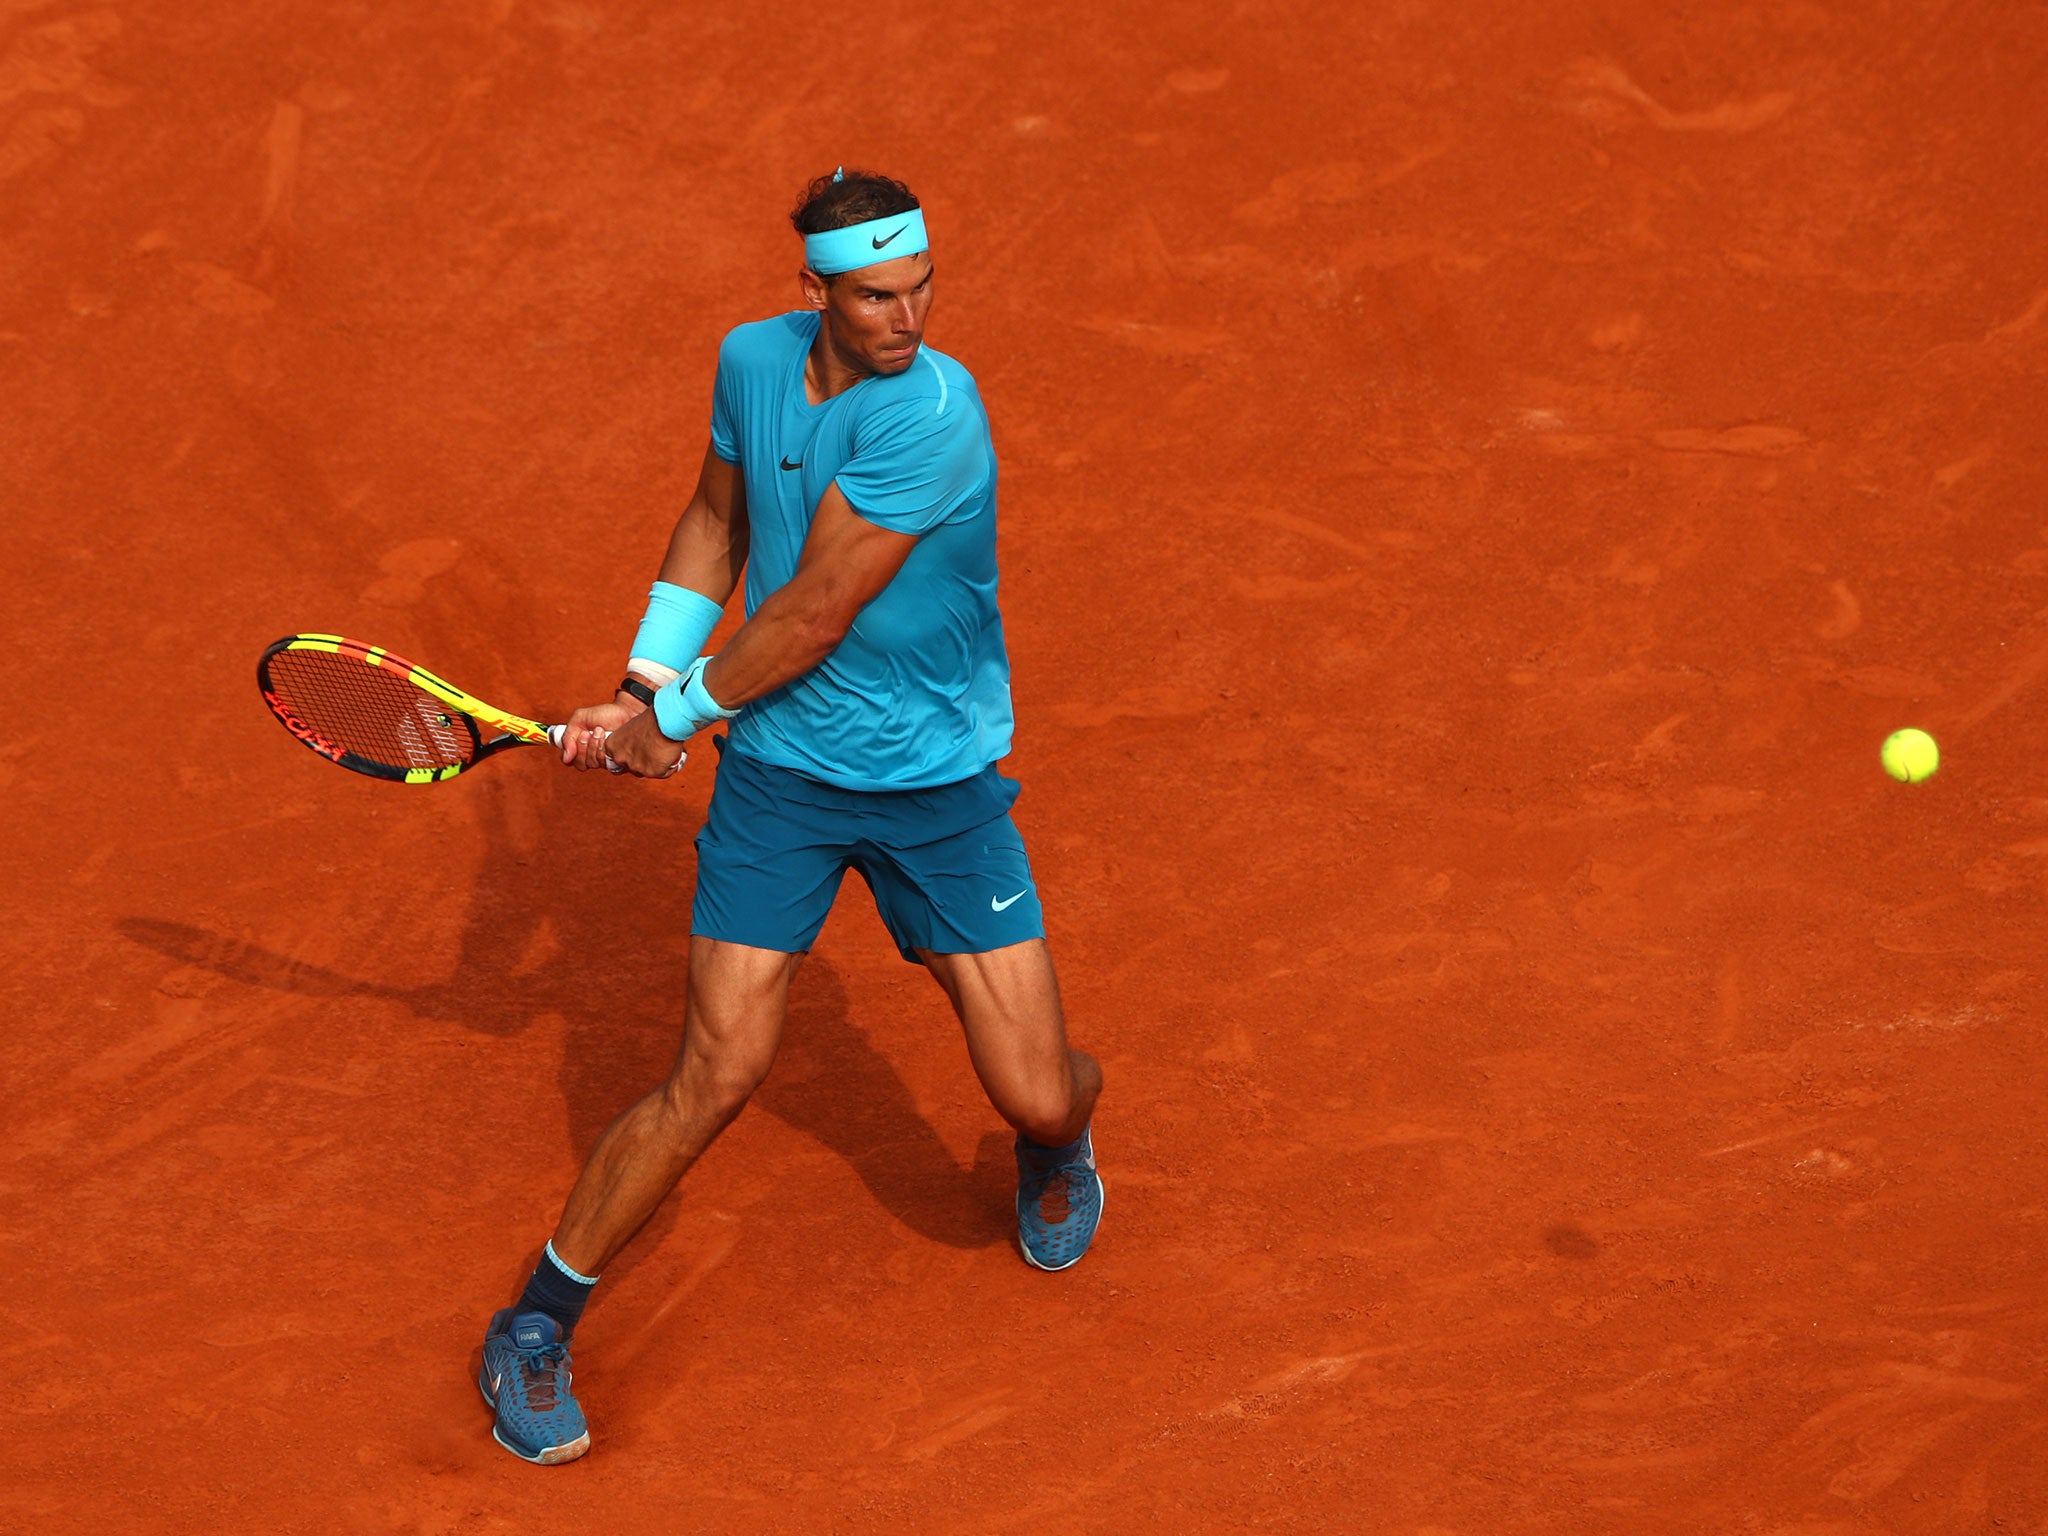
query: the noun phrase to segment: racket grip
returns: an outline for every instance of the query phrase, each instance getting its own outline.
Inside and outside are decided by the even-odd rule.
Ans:
[[[547,727],[546,734],[547,740],[551,746],[559,749],[562,744],[567,726],[561,725]]]

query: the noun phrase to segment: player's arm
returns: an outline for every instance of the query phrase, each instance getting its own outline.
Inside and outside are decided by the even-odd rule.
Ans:
[[[841,643],[862,609],[888,586],[916,546],[917,536],[883,528],[859,516],[834,482],[822,495],[793,578],[767,598],[704,670],[703,687],[725,708],[732,711],[789,683],[817,666]]]
[[[744,481],[739,466],[721,459],[713,447],[707,449],[697,488],[673,530],[657,579],[703,596],[722,609],[738,587],[748,555],[749,538]],[[668,679],[629,669],[629,675],[656,689]],[[644,706],[622,690],[617,697],[636,713]]]
[[[889,584],[915,547],[918,536],[882,528],[856,513],[835,484],[821,498],[794,576],[768,598],[704,668],[699,683],[721,709],[730,712],[804,675],[830,654],[844,638],[860,611]],[[662,776],[683,752],[677,741],[661,733],[652,712],[628,722],[609,736],[608,749],[616,762],[643,776]]]
[[[660,580],[697,592],[724,608],[737,588],[748,556],[749,538],[744,482],[739,466],[723,460],[708,447],[696,491],[675,525],[659,574]]]
[[[748,554],[749,537],[744,480],[738,465],[723,460],[708,446],[696,489],[673,529],[657,579],[699,595],[721,609],[729,601],[741,578]],[[563,762],[586,768],[598,765],[595,749],[584,750],[592,731],[613,731],[647,707],[639,700],[621,688],[611,704],[578,710],[569,718],[563,741]],[[630,666],[626,674],[652,689],[658,689],[667,679]]]

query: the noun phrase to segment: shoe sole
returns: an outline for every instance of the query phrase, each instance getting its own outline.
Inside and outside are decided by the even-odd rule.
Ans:
[[[1042,1272],[1060,1272],[1078,1263],[1092,1247],[1093,1237],[1090,1238],[1089,1246],[1064,1264],[1050,1265],[1039,1261],[1031,1252],[1024,1240],[1020,1229],[1018,1236],[1019,1250],[1028,1265]],[[1102,1217],[1106,1210],[1106,1186],[1097,1171],[1095,1175],[1098,1191],[1097,1231]]]
[[[590,1448],[590,1437],[587,1431],[575,1440],[531,1454],[507,1439],[494,1421],[493,1438],[498,1444],[519,1459],[535,1465],[556,1465],[575,1460],[586,1454]],[[496,1404],[480,1373],[478,1383],[480,1394],[487,1407],[496,1415]]]

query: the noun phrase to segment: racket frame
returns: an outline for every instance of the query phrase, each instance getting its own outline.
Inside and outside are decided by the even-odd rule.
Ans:
[[[336,635],[311,633],[286,636],[267,647],[258,661],[258,682],[267,705],[288,731],[310,749],[338,765],[370,777],[407,784],[426,784],[450,780],[491,755],[515,746],[559,744],[562,726],[551,727],[498,709],[457,688],[430,671],[382,647]],[[360,756],[331,741],[296,715],[272,686],[271,659],[289,651],[323,651],[394,673],[451,708],[452,718],[461,720],[473,739],[474,749],[469,761],[440,768],[402,768]],[[480,727],[497,732],[487,738]]]

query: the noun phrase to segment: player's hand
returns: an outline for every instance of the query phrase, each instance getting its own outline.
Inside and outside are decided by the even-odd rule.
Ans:
[[[612,766],[612,771],[622,771],[646,778],[666,778],[678,771],[686,759],[684,744],[666,738],[659,730],[652,709],[635,716],[616,729],[596,737],[596,750],[603,761]]]
[[[564,764],[586,771],[604,768],[600,734],[616,730],[633,717],[638,707],[615,702],[576,710],[566,724],[562,744],[562,760]]]

